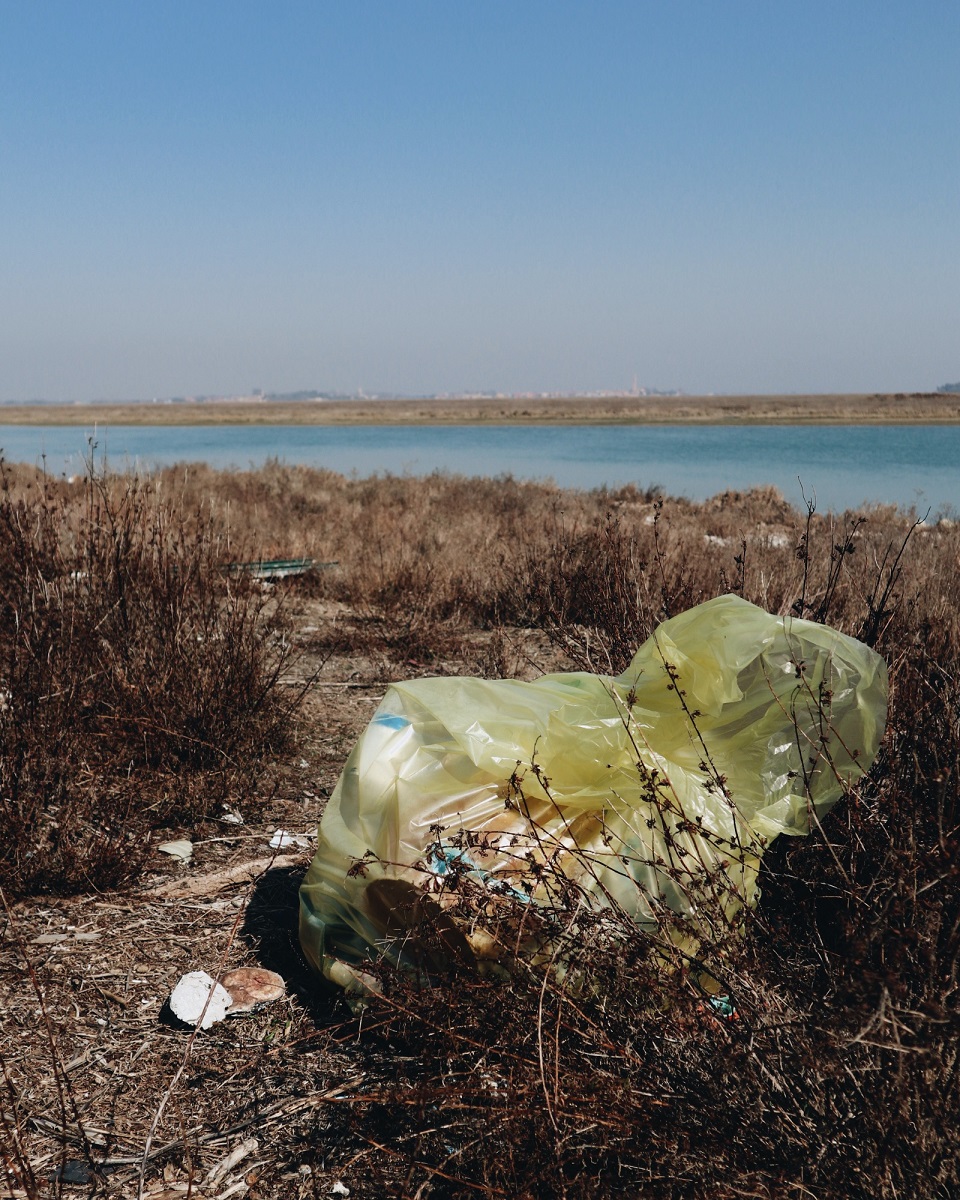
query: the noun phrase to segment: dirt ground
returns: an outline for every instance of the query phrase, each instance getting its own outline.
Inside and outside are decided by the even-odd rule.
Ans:
[[[236,796],[231,809],[193,832],[171,829],[166,837],[193,837],[193,854],[188,866],[153,847],[149,870],[131,892],[26,901],[0,912],[0,1053],[5,1064],[3,1107],[9,1139],[5,1196],[147,1196],[157,1200],[179,1197],[291,1197],[382,1194],[355,1164],[357,1147],[316,1144],[324,1106],[344,1104],[367,1082],[355,1060],[357,1021],[306,967],[297,943],[297,888],[311,856],[319,818],[351,746],[368,721],[389,680],[421,674],[464,673],[464,661],[430,665],[327,653],[324,632],[339,615],[328,602],[298,602],[295,639],[302,653],[288,686],[317,673],[304,701],[301,751],[290,761],[269,765],[255,796]],[[286,999],[194,1034],[173,1018],[166,1000],[181,974],[200,969],[217,978],[238,966],[263,966],[281,973],[288,987]],[[545,647],[516,642],[514,673],[530,677],[556,666]],[[299,837],[299,846],[270,849],[270,838],[280,828]]]

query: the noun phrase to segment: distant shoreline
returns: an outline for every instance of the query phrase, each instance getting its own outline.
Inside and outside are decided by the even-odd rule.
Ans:
[[[724,425],[794,424],[799,425],[903,425],[960,424],[960,393],[899,393],[767,396],[629,396],[596,398],[522,399],[325,400],[292,402],[246,401],[208,401],[200,403],[54,404],[0,406],[0,424],[47,426],[137,425],[148,426],[284,425],[321,426],[402,425],[579,425],[583,424]]]

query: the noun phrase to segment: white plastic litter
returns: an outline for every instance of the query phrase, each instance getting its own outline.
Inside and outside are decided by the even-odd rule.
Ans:
[[[183,862],[187,862],[191,859],[193,852],[193,845],[191,841],[187,839],[179,839],[160,844],[157,849],[163,853],[176,858]]]
[[[280,829],[273,834],[270,840],[269,845],[271,849],[284,849],[293,847],[302,848],[308,848],[311,844],[311,840],[309,836],[302,834],[295,834],[285,830]]]
[[[170,1008],[174,1015],[185,1024],[206,1029],[224,1019],[234,998],[205,971],[194,971],[181,976],[169,999]]]

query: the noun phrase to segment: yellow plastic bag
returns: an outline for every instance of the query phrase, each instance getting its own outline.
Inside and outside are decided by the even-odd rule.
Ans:
[[[830,628],[800,619],[775,617],[735,596],[722,596],[663,623],[618,678],[579,673],[547,675],[534,682],[431,677],[391,686],[350,756],[321,821],[317,852],[301,889],[300,938],[307,957],[329,979],[350,989],[358,987],[358,972],[384,954],[402,962],[410,930],[427,915],[451,957],[483,957],[482,932],[458,928],[430,896],[442,896],[454,872],[478,881],[488,892],[534,904],[550,903],[549,869],[574,881],[589,904],[616,906],[651,928],[665,907],[696,925],[712,898],[729,918],[755,898],[757,869],[763,849],[780,834],[804,835],[875,758],[885,721],[887,685],[885,663],[872,649]]]

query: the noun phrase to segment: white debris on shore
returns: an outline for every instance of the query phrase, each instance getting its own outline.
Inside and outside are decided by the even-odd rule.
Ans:
[[[174,1016],[187,1025],[207,1029],[224,1018],[234,998],[205,971],[192,971],[181,977],[170,996],[169,1004]]]

